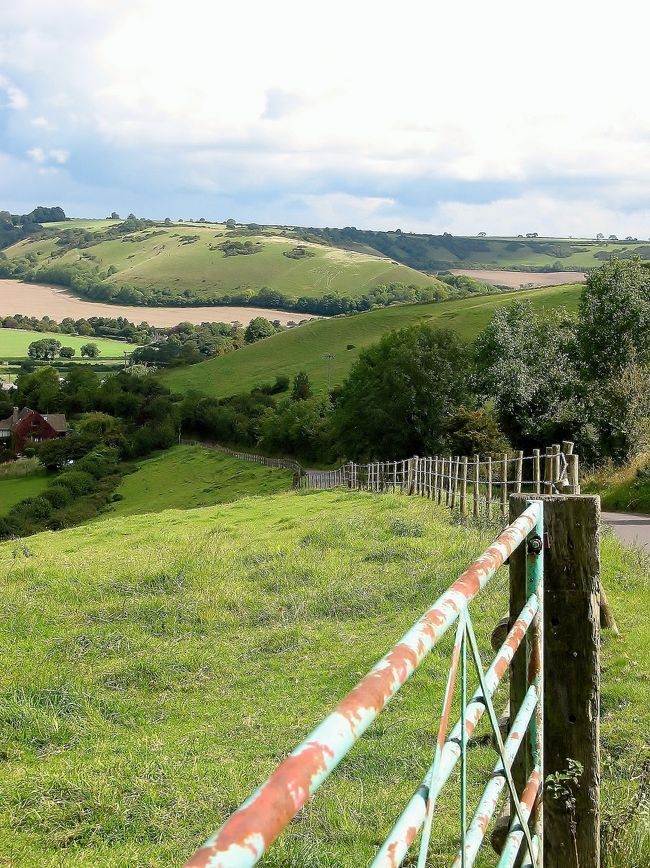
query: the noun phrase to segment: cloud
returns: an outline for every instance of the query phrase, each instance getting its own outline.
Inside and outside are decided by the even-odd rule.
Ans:
[[[645,235],[650,197],[650,115],[639,110],[646,102],[646,26],[650,14],[631,0],[620,0],[615,17],[609,4],[596,0],[588,6],[548,0],[542,16],[534,6],[503,0],[498,9],[474,1],[458,7],[415,0],[398,16],[389,0],[355,3],[331,0],[327,16],[294,0],[240,5],[194,0],[190,14],[179,16],[175,6],[153,0],[134,0],[127,6],[94,0],[24,0],[3,11],[3,33],[0,37],[0,104],[16,110],[0,113],[0,146],[33,170],[61,167],[59,197],[64,207],[73,181],[100,216],[113,209],[218,216],[226,210],[249,220],[365,225],[457,231],[519,232],[532,225],[537,230],[588,234],[610,222],[612,233]],[[43,140],[34,146],[35,127]],[[118,204],[117,191],[128,200]]]
[[[0,108],[8,108],[17,111],[21,111],[27,108],[29,104],[29,100],[24,92],[10,81],[6,76],[0,74]]]

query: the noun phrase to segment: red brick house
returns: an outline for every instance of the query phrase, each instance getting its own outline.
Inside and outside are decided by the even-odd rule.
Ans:
[[[42,414],[25,407],[20,411],[15,406],[11,416],[6,419],[0,421],[0,448],[10,448],[17,452],[21,452],[29,441],[34,442],[65,436],[68,430],[65,414]]]

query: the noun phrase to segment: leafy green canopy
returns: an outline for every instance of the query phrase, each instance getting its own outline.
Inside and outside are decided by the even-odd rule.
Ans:
[[[445,438],[445,422],[468,395],[469,353],[454,332],[444,329],[435,330],[425,326],[414,326],[390,333],[360,355],[339,395],[335,417],[335,427],[345,454],[352,458],[397,459],[409,454],[432,454],[443,449]]]

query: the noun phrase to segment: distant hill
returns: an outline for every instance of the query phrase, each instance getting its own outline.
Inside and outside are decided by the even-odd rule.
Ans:
[[[462,337],[471,339],[488,324],[496,307],[512,303],[516,299],[529,299],[538,308],[564,306],[571,310],[576,310],[582,286],[570,285],[429,304],[399,305],[350,316],[314,321],[291,331],[284,332],[229,354],[189,367],[172,369],[163,374],[165,383],[175,391],[186,392],[193,389],[218,397],[224,397],[249,390],[255,386],[273,381],[276,375],[294,375],[300,370],[306,371],[314,385],[321,390],[342,382],[362,349],[377,341],[384,334],[392,330],[424,321],[433,325],[457,330]],[[335,355],[330,361],[324,358],[325,353]]]
[[[53,207],[39,206],[28,214],[13,215],[6,211],[0,210],[0,250],[16,243],[22,239],[44,231],[43,223],[49,221],[62,221],[66,219],[63,209],[57,206]]]
[[[342,248],[363,250],[380,254],[418,270],[432,272],[456,268],[493,268],[529,271],[572,271],[597,267],[614,255],[624,259],[636,255],[650,260],[650,242],[629,240],[613,241],[599,241],[592,239],[564,239],[540,237],[495,237],[439,235],[408,233],[399,230],[388,232],[361,230],[351,227],[342,229],[320,228],[300,229],[299,233],[304,239],[320,240]]]
[[[168,224],[132,218],[126,220],[70,221],[48,224],[44,232],[23,239],[6,250],[7,269],[17,269],[12,275],[69,286],[80,294],[97,300],[136,304],[243,304],[255,297],[255,305],[316,313],[339,313],[351,307],[337,302],[330,311],[326,299],[349,299],[354,310],[354,302],[368,296],[366,308],[375,303],[374,292],[388,285],[437,290],[442,286],[435,278],[376,254],[352,252],[321,241],[304,243],[288,228],[238,226],[233,229],[223,224],[192,223]],[[325,300],[323,308],[313,309],[316,299]],[[313,302],[305,306],[300,300]]]

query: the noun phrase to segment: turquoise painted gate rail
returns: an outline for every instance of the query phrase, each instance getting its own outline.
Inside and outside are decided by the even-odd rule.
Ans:
[[[436,799],[459,759],[461,763],[461,826],[454,868],[471,868],[503,791],[506,786],[514,809],[508,835],[498,864],[500,868],[514,866],[521,850],[525,867],[542,866],[543,702],[543,631],[542,627],[544,508],[542,501],[530,501],[525,510],[441,596],[423,616],[269,777],[185,864],[197,868],[248,868],[256,863],[381,712],[449,628],[458,622],[433,762],[422,783],[404,809],[376,857],[372,866],[399,866],[421,831],[418,867],[425,866]],[[526,602],[489,667],[484,673],[468,606],[519,546],[527,547]],[[500,755],[471,821],[467,824],[466,785],[467,742],[486,711]],[[520,708],[512,710],[513,721],[505,740],[501,736],[492,697],[523,642],[528,663],[528,688]],[[522,750],[526,752],[526,785],[518,794],[510,771],[515,757]],[[461,716],[447,736],[453,692],[460,672]],[[468,659],[472,659],[478,679],[478,689],[467,700]]]

